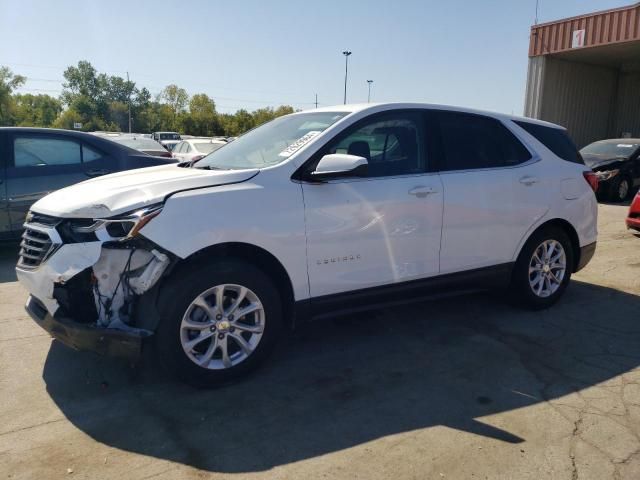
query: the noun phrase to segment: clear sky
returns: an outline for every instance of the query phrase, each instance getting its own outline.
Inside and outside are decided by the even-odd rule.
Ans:
[[[155,0],[151,1],[119,0],[0,0],[0,64],[28,77],[23,92],[59,94],[64,68],[85,58],[100,71],[124,76],[128,70],[132,79],[155,94],[172,82],[193,94],[203,92],[213,97],[220,111],[250,110],[270,105],[289,104],[298,109],[312,108],[316,92],[321,105],[343,103],[344,57],[341,52],[347,48],[353,52],[349,60],[348,102],[367,101],[367,79],[373,79],[372,101],[414,101],[451,104],[518,114],[522,114],[530,27],[535,17],[535,0],[389,0],[385,1],[325,0],[312,1],[256,0]],[[539,17],[540,22],[631,4],[633,0],[540,0]]]

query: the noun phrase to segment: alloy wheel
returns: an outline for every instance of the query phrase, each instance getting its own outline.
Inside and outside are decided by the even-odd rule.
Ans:
[[[555,240],[544,240],[534,251],[529,263],[529,284],[534,294],[539,297],[546,298],[552,295],[559,289],[566,274],[566,253],[561,243]]]
[[[264,333],[265,321],[265,310],[258,296],[252,291],[244,286],[233,284],[221,284],[213,287],[203,292],[192,301],[186,310],[180,325],[180,339],[181,345],[188,358],[200,367],[213,370],[219,370],[231,368],[246,360],[256,349]]]
[[[620,182],[620,183],[618,187],[618,198],[622,201],[626,199],[628,195],[629,191],[629,184],[628,180],[624,179]]]

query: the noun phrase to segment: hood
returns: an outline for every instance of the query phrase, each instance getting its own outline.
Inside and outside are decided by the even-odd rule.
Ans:
[[[210,170],[191,168],[181,168],[174,164],[126,171],[94,178],[54,192],[41,199],[32,206],[32,210],[47,215],[70,218],[102,218],[117,215],[149,205],[162,202],[169,195],[179,191],[237,183],[251,179],[260,171],[256,169],[238,170]]]
[[[593,154],[581,153],[583,158],[586,166],[594,170],[597,169],[601,169],[605,166],[604,170],[612,169],[620,165],[621,161],[622,162],[628,159],[626,157],[614,156],[597,154]]]

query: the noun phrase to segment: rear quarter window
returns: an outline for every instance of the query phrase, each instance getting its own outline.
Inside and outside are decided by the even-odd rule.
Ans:
[[[556,155],[564,160],[574,163],[581,164],[585,164],[573,141],[565,130],[532,123],[523,121],[513,121],[518,125],[538,140]]]

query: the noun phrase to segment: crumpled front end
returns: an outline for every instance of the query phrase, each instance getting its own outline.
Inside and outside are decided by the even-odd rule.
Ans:
[[[151,215],[158,215],[160,208],[156,207],[113,219],[64,219],[30,213],[25,226],[19,260],[16,269],[18,279],[30,293],[26,308],[31,317],[54,337],[73,348],[129,357],[140,352],[142,339],[153,333],[137,326],[135,315],[137,302],[143,295],[154,287],[172,262],[172,256],[137,233]]]

